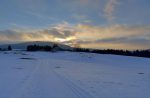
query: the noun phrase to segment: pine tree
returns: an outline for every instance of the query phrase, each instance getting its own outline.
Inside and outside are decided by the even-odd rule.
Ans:
[[[10,52],[12,49],[12,48],[9,44],[8,49]]]

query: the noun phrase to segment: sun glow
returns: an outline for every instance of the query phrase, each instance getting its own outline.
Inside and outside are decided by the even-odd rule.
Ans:
[[[75,37],[71,36],[73,37],[61,38],[55,38],[54,40],[58,42],[64,42],[74,40],[77,38]]]

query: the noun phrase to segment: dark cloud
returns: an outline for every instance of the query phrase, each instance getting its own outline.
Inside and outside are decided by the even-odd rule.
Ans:
[[[54,28],[50,29],[49,29],[42,31],[45,32],[46,32],[54,37],[62,38],[66,38],[72,36],[74,36],[74,32],[73,32],[69,30],[61,30]]]

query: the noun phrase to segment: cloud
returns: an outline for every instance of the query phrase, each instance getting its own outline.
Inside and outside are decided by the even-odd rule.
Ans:
[[[118,0],[108,0],[108,1],[104,9],[105,16],[108,21],[111,21],[115,19],[114,12],[116,7],[119,3]]]
[[[33,41],[40,40],[38,41],[42,40],[40,41],[51,39],[54,37],[44,32],[27,32],[23,31],[11,30],[6,30],[4,31],[0,31],[0,38],[2,42],[14,42],[29,41]]]
[[[8,30],[0,31],[0,42],[16,42],[21,41],[19,42],[26,41],[57,41],[54,39],[65,39],[69,40],[73,35],[74,37],[74,30],[70,29],[72,28],[66,25],[68,24],[58,24],[60,25],[53,26],[46,29],[31,30],[19,29]]]
[[[100,49],[104,48],[105,49],[124,49],[124,50],[128,49],[132,50],[141,49],[148,49],[150,48],[149,45],[150,39],[140,38],[109,38],[107,39],[97,40],[93,42],[89,41],[91,42],[84,41],[86,42],[80,41],[80,45],[83,47],[90,47],[98,49],[100,48]]]
[[[134,37],[132,36],[143,37],[141,36],[146,37],[150,32],[150,26],[134,25],[135,26],[129,25],[117,25],[119,24],[108,26],[96,26],[84,25],[80,24],[76,27],[83,33],[80,33],[80,37],[81,35],[83,36],[90,39],[91,38],[96,39],[94,38],[106,39],[104,38],[120,37]]]
[[[92,23],[92,19],[91,21],[88,16],[79,14],[74,14],[73,13],[72,18],[80,22],[81,23]]]
[[[126,49],[143,49],[150,48],[148,44],[150,40],[150,26],[140,25],[120,25],[102,26],[95,26],[85,25],[79,24],[77,27],[80,31],[76,33],[76,38],[77,40],[73,42],[76,42],[76,44],[80,44],[80,46],[84,47],[101,48]]]
[[[20,29],[14,30],[10,30],[0,31],[0,42],[12,42],[31,41],[51,41],[60,42],[74,46],[78,46],[92,48],[107,48],[130,49],[134,49],[138,48],[139,49],[150,48],[149,44],[150,40],[150,26],[146,25],[119,25],[119,24],[107,26],[94,26],[82,24],[73,25],[66,22],[63,22],[65,23],[54,25],[44,29],[32,30],[18,30]]]
[[[54,28],[46,30],[42,31],[44,32],[47,32],[48,34],[54,36],[52,37],[62,38],[66,38],[72,36],[74,36],[73,32],[68,30],[61,30]]]
[[[74,14],[72,17],[79,20],[83,20],[89,18],[85,15],[82,15]]]

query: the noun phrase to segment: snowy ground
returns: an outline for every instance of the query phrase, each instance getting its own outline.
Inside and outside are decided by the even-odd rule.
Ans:
[[[41,52],[18,52],[12,51],[14,52],[0,52],[0,98],[150,98],[150,60],[147,58],[126,57],[120,56],[106,55],[94,54],[82,53],[60,52],[55,53]]]

